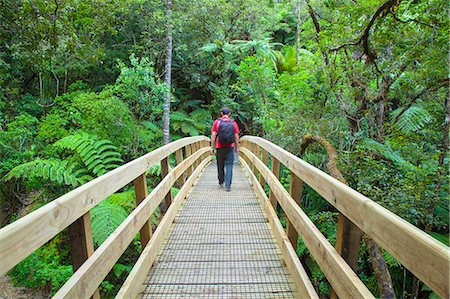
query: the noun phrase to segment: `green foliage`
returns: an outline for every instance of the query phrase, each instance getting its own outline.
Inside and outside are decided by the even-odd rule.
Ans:
[[[405,110],[404,112],[398,119],[395,125],[397,129],[401,131],[406,133],[410,133],[415,132],[421,130],[424,126],[428,124],[432,121],[432,117],[430,113],[424,108],[420,105],[414,105]],[[401,109],[400,107],[397,111],[394,111],[393,116],[398,115]]]
[[[100,176],[117,167],[124,162],[121,158],[121,154],[117,152],[117,147],[113,146],[111,141],[107,140],[99,140],[95,137],[85,133],[78,134],[67,136],[61,139],[54,144],[54,146],[64,149],[68,149],[76,152],[85,166],[87,170],[92,172],[96,176]]]
[[[132,67],[127,67],[123,62],[119,61],[119,66],[121,71],[119,76],[116,81],[114,88],[115,95],[128,105],[136,120],[147,120],[154,121],[156,116],[157,117],[162,114],[164,97],[167,92],[167,86],[159,80],[154,72],[153,65],[148,58],[144,57],[139,60],[133,53],[129,59]]]
[[[85,169],[79,169],[77,163],[70,163],[69,161],[56,159],[45,160],[39,159],[19,165],[12,169],[3,179],[5,181],[15,178],[23,178],[27,180],[31,180],[34,178],[39,178],[59,184],[63,184],[76,187],[88,181],[93,178],[85,174]]]
[[[47,289],[53,295],[73,274],[72,266],[67,264],[66,258],[68,253],[60,250],[60,239],[57,238],[37,250],[17,265],[8,273],[14,285],[32,288],[32,289],[43,288]]]
[[[126,218],[128,214],[124,208],[118,204],[114,204],[107,200],[104,200],[99,204],[91,210],[91,221],[94,243],[99,247],[114,231]]]
[[[174,138],[188,136],[196,136],[207,133],[204,131],[210,126],[211,120],[211,116],[208,110],[197,109],[188,114],[184,110],[179,110],[175,111],[170,114],[171,125],[173,132]]]

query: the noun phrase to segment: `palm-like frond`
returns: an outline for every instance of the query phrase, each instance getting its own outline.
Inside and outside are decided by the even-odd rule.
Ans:
[[[115,168],[123,162],[121,154],[117,152],[117,148],[108,140],[98,140],[98,138],[85,133],[79,133],[73,135],[67,136],[61,139],[54,144],[54,146],[65,149],[73,150],[77,153],[88,170],[95,174],[96,176],[100,176],[106,173],[106,172]]]
[[[418,104],[417,104],[410,107],[405,111],[401,114],[397,121],[396,120],[395,126],[398,130],[403,132],[408,133],[416,132],[422,129],[433,120],[432,116],[425,108]],[[393,112],[394,117],[400,113],[401,108]]]
[[[416,167],[408,161],[403,158],[399,153],[395,151],[387,144],[382,144],[374,140],[368,139],[364,140],[364,145],[368,150],[373,151],[379,154],[389,160],[390,160],[396,164],[400,167],[408,171],[412,170]]]
[[[105,200],[99,204],[95,207],[91,209],[91,221],[93,237],[94,241],[97,246],[103,243],[114,231],[126,218],[128,215],[125,209],[121,206],[110,202]]]
[[[22,177],[27,179],[40,178],[54,182],[59,184],[63,184],[75,187],[80,185],[92,179],[90,176],[85,175],[84,170],[77,170],[78,166],[76,163],[70,163],[66,160],[52,159],[46,160],[37,158],[36,160],[19,165],[12,169],[2,180],[9,180],[14,177],[18,178]]]

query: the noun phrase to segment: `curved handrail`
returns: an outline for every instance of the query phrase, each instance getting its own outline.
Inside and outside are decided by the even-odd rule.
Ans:
[[[122,223],[101,245],[74,274],[59,291],[55,294],[54,298],[86,298],[91,296],[110,271],[136,235],[155,210],[176,181],[187,169],[191,165],[203,155],[210,151],[209,147],[203,147],[174,168],[135,209],[131,213]],[[178,196],[177,201],[181,201]],[[150,239],[153,240],[155,236]]]
[[[145,155],[115,169],[85,184],[62,196],[33,212],[8,225],[0,230],[0,275],[4,274],[29,255],[74,222],[107,197],[123,187],[144,173],[150,167],[156,164],[176,151],[186,146],[209,141],[205,136],[183,138],[161,147]]]
[[[252,147],[258,146],[269,153],[318,193],[368,235],[389,252],[402,264],[440,296],[447,297],[449,293],[449,275],[450,249],[424,232],[378,204],[344,184],[276,145],[262,138],[251,136],[245,136],[240,139],[243,143],[242,153],[255,165],[266,180],[273,180],[270,174],[268,174],[259,158],[252,154]],[[301,209],[293,200],[283,204],[283,198],[286,199],[286,193],[283,197],[280,192],[277,197],[285,210],[292,210]],[[250,143],[250,147],[245,146],[246,142]],[[288,219],[294,223],[296,219]]]

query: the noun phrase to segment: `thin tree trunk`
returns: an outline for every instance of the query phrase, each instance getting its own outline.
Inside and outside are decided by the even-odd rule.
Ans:
[[[171,18],[172,12],[172,0],[167,0],[167,9],[166,13],[167,21],[167,35],[166,62],[165,77],[165,81],[167,85],[167,93],[164,102],[164,110],[163,137],[163,144],[169,143],[170,139],[170,110],[171,88],[171,75],[172,53],[172,16]]]
[[[395,293],[393,287],[391,276],[386,263],[380,249],[374,240],[366,236],[365,240],[371,257],[371,261],[377,280],[378,285],[380,292],[380,299],[392,299],[396,298]]]
[[[301,22],[301,0],[298,0],[297,5],[296,11],[297,15],[297,20],[296,39],[296,65],[297,67],[299,63],[300,53],[300,40]]]

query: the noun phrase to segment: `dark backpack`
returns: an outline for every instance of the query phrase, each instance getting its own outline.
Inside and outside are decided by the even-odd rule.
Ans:
[[[218,136],[218,141],[222,144],[230,144],[235,142],[235,134],[234,129],[233,120],[229,119],[229,120],[220,119],[219,121]]]

